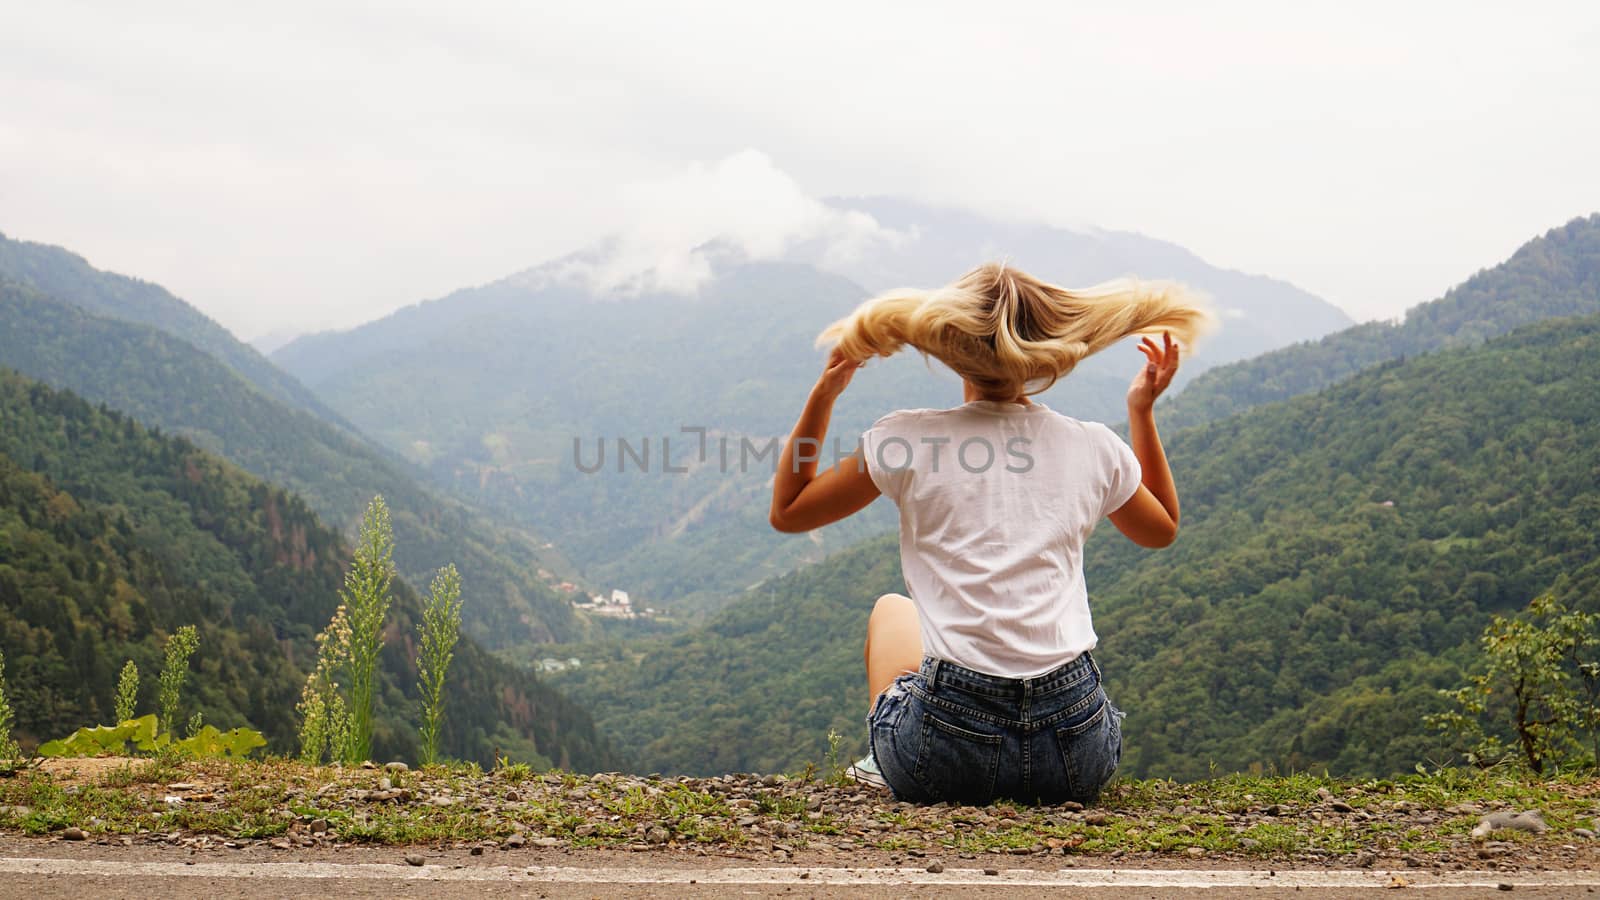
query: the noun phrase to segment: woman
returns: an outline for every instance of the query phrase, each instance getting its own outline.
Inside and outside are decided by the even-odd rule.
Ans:
[[[1000,264],[985,264],[941,290],[897,290],[867,301],[818,339],[835,345],[779,460],[770,518],[780,532],[809,531],[856,513],[882,493],[899,507],[902,568],[910,594],[881,596],[869,619],[865,653],[870,695],[869,755],[851,769],[858,779],[888,787],[903,801],[985,804],[1001,796],[1028,803],[1091,802],[1109,781],[1121,757],[1120,712],[1108,701],[1090,651],[1096,646],[1082,573],[1083,541],[1104,516],[1142,547],[1170,545],[1179,525],[1178,499],[1151,410],[1177,371],[1180,348],[1211,322],[1206,307],[1176,284],[1117,282],[1082,291],[1066,290]],[[948,410],[900,410],[876,421],[853,456],[819,475],[817,461],[834,403],[865,359],[892,354],[908,345],[939,359],[964,378],[964,404]],[[1130,336],[1158,334],[1138,345],[1146,360],[1126,395],[1132,448],[1103,425],[1073,420],[1031,400],[1089,355]]]

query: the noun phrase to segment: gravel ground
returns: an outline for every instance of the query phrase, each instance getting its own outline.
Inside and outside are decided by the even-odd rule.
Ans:
[[[637,857],[695,865],[713,856],[729,865],[894,866],[982,868],[1289,867],[1527,871],[1600,868],[1600,841],[1594,837],[1600,781],[1551,784],[1476,781],[1450,789],[1419,782],[1338,783],[1288,779],[1177,785],[1158,781],[1117,785],[1094,807],[904,805],[876,789],[765,775],[671,778],[613,775],[538,774],[516,768],[483,774],[472,769],[412,771],[401,765],[317,769],[289,763],[191,764],[155,769],[143,761],[63,763],[0,783],[0,835],[37,847],[60,841],[78,846],[163,848],[167,852],[259,858],[315,858],[357,846],[417,865],[449,859],[558,865]]]

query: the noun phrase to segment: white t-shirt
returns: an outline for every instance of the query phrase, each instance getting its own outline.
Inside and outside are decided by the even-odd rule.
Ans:
[[[1096,646],[1082,568],[1083,545],[1097,523],[1129,500],[1140,486],[1141,467],[1130,447],[1106,426],[1061,415],[1038,403],[975,401],[947,410],[906,410],[885,415],[864,433],[862,448],[871,480],[899,507],[902,567],[910,595],[919,610],[924,653],[980,672],[1007,677],[1028,677],[1048,672]]]

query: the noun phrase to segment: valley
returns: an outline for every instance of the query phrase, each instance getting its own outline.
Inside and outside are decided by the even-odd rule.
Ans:
[[[1580,365],[1600,325],[1600,217],[1579,219],[1532,242],[1397,323],[1342,326],[1282,283],[1210,269],[1177,248],[1133,236],[1021,229],[887,200],[855,201],[923,242],[869,265],[825,261],[803,245],[781,261],[752,260],[708,244],[712,276],[694,292],[595,295],[554,263],[395,314],[347,333],[301,336],[273,354],[289,375],[154,286],[99,271],[58,248],[0,241],[0,364],[170,432],[301,496],[306,514],[353,528],[354,514],[374,493],[395,506],[401,575],[416,580],[448,560],[467,577],[467,634],[501,659],[537,672],[582,767],[605,758],[660,772],[796,771],[832,752],[858,752],[865,693],[859,661],[865,610],[879,593],[901,590],[893,508],[884,500],[861,515],[803,537],[775,534],[765,522],[772,453],[815,372],[820,327],[849,309],[874,286],[927,277],[986,233],[1084,280],[1134,268],[1187,278],[1253,307],[1224,322],[1158,413],[1185,498],[1185,537],[1169,552],[1146,554],[1103,532],[1090,543],[1088,565],[1103,650],[1130,716],[1125,767],[1134,774],[1197,777],[1223,769],[1385,773],[1451,754],[1417,719],[1472,664],[1472,643],[1489,613],[1514,611],[1544,590],[1581,603],[1597,552],[1578,523],[1591,518],[1592,485],[1584,484],[1592,394]],[[857,432],[888,408],[953,404],[960,385],[911,353],[870,363],[841,401],[833,434],[847,453]],[[1111,351],[1092,361],[1042,398],[1067,412],[1116,422],[1125,380]],[[108,673],[95,671],[35,729],[95,716]],[[12,455],[50,489],[95,482],[20,444]],[[274,703],[205,701],[220,723],[252,721]],[[480,757],[512,738],[479,730],[461,750]],[[495,715],[487,697],[468,701],[474,716]]]
[[[1189,360],[1180,377],[1343,328],[1350,319],[1329,304],[1284,282],[1212,267],[1179,247],[1139,235],[1008,223],[888,198],[831,200],[837,210],[870,217],[905,241],[850,257],[804,242],[773,259],[754,259],[725,241],[696,249],[710,275],[691,292],[626,286],[599,291],[577,274],[606,266],[606,246],[416,305],[351,331],[305,336],[275,351],[271,358],[386,447],[429,469],[438,483],[537,532],[550,535],[596,588],[621,587],[682,618],[699,619],[750,586],[895,527],[891,510],[879,509],[814,533],[808,541],[785,540],[764,526],[770,464],[729,468],[688,459],[683,473],[610,465],[590,475],[573,456],[577,443],[591,456],[598,442],[665,440],[682,449],[704,438],[761,446],[786,434],[820,365],[815,335],[872,292],[904,284],[941,284],[980,260],[997,255],[1063,283],[1082,285],[1136,273],[1147,278],[1178,278],[1217,296],[1224,327]],[[834,434],[848,454],[861,430],[893,408],[950,406],[959,401],[960,383],[941,367],[909,354],[870,363],[837,411]],[[1121,347],[1091,360],[1042,399],[1083,419],[1118,420],[1135,351]]]

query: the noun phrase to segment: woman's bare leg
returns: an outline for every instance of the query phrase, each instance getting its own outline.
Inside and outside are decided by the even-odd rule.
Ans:
[[[923,654],[919,618],[914,604],[908,597],[898,594],[886,594],[879,598],[869,618],[865,652],[865,657],[871,704],[875,706],[877,698],[902,674],[913,673],[919,669]]]

